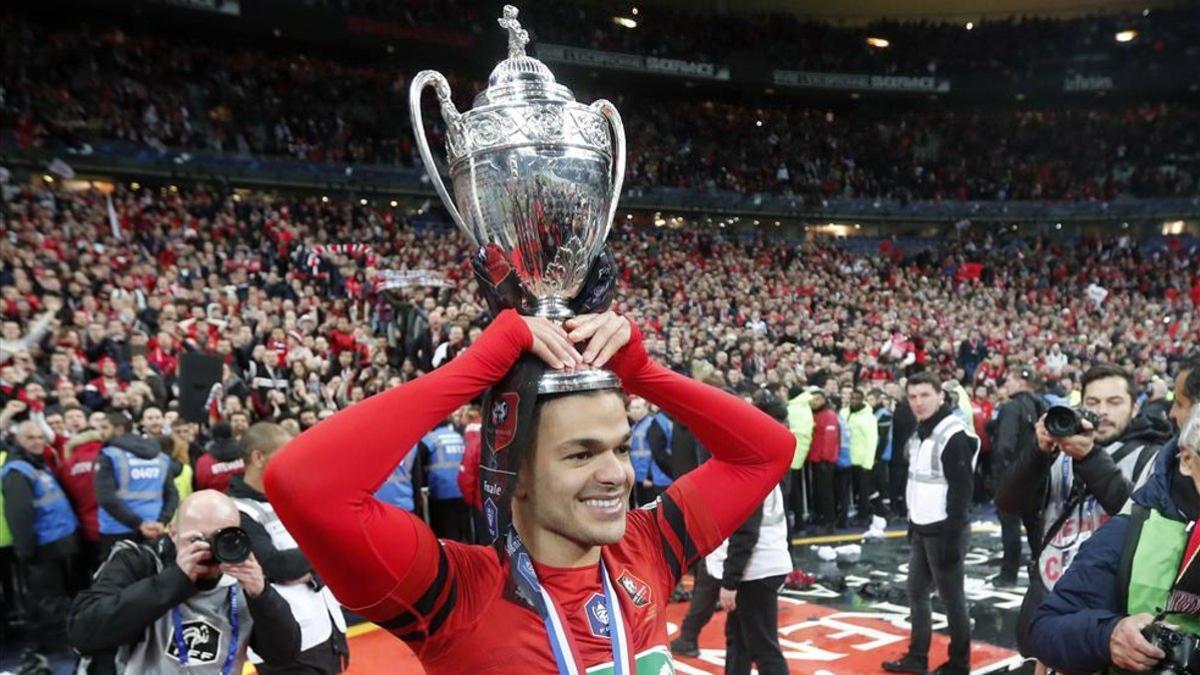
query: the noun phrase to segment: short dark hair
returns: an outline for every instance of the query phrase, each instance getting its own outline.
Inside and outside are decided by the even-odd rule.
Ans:
[[[119,412],[109,412],[105,414],[109,424],[115,429],[122,429],[126,432],[129,432],[132,428],[132,421],[126,414]]]
[[[281,444],[280,439],[288,439],[291,435],[288,431],[278,424],[271,422],[258,422],[248,428],[239,441],[239,450],[241,457],[245,460],[249,460],[252,454],[256,450],[267,452],[275,450],[285,444],[286,440]]]
[[[629,398],[622,389],[597,389],[585,391],[570,392],[538,396],[528,423],[531,425],[526,445],[514,447],[511,451],[514,463],[510,465],[510,471],[514,465],[518,474],[532,466],[539,437],[540,422],[543,409],[546,404],[559,399],[574,396],[587,396],[591,397],[606,394],[614,394],[621,398],[624,406],[628,406]]]
[[[1189,356],[1182,367],[1180,372],[1186,372],[1189,374],[1184,378],[1183,385],[1183,393],[1190,401],[1197,401],[1200,397],[1200,352],[1196,352]]]
[[[938,377],[929,371],[921,371],[913,375],[908,378],[905,387],[906,392],[916,386],[923,385],[929,385],[936,391],[941,391],[941,382]]]
[[[1094,382],[1102,379],[1119,378],[1125,381],[1126,389],[1132,402],[1137,400],[1137,385],[1132,375],[1125,369],[1110,363],[1102,363],[1091,367],[1084,374],[1081,381],[1081,391],[1085,396],[1089,385]]]

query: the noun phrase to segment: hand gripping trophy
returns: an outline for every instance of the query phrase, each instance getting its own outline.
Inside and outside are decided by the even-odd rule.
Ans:
[[[499,24],[509,32],[508,55],[491,73],[487,88],[476,96],[473,108],[461,113],[455,108],[446,77],[430,69],[418,73],[410,85],[410,109],[418,148],[433,185],[457,226],[489,262],[511,268],[529,300],[516,308],[522,312],[561,321],[571,317],[570,301],[578,295],[594,261],[602,249],[615,215],[625,169],[625,137],[620,115],[611,102],[601,99],[588,106],[577,102],[569,89],[558,83],[546,65],[525,53],[528,35],[517,20],[518,9],[505,5]],[[446,151],[453,198],[444,183],[425,136],[420,97],[426,86],[434,87],[446,129]],[[605,371],[592,369],[565,373],[546,373],[539,381],[538,394],[546,394],[619,387],[616,377]]]

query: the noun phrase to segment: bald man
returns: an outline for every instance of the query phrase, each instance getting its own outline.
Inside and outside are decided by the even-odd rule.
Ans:
[[[218,530],[239,527],[240,514],[234,502],[222,493],[205,489],[185,498],[166,536],[151,545],[120,541],[96,576],[92,588],[78,595],[68,618],[69,644],[83,654],[88,675],[135,673],[227,675],[242,672],[248,646],[267,659],[289,662],[300,652],[300,630],[285,600],[265,582],[262,570],[253,555],[240,563],[218,563],[213,559],[209,541]]]
[[[78,522],[68,499],[49,467],[45,465],[43,452],[47,439],[36,422],[26,421],[18,425],[12,449],[0,472],[4,501],[3,514],[10,526],[15,554],[25,571],[30,628],[30,633],[36,641],[35,650],[44,654],[61,648],[64,628],[63,617],[69,604],[67,581],[69,577],[70,559],[77,551],[76,533]]]

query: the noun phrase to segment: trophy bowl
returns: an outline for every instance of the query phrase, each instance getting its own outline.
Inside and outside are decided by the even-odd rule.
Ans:
[[[488,87],[475,97],[473,108],[461,113],[454,107],[447,78],[433,70],[421,71],[411,82],[409,103],[418,149],[434,187],[457,226],[476,246],[503,257],[534,300],[533,306],[520,310],[559,321],[573,316],[568,304],[579,292],[593,261],[601,251],[614,218],[625,170],[625,137],[620,115],[611,103],[601,99],[588,106],[578,102],[542,62],[525,54],[528,35],[516,20],[517,10],[507,5],[499,22],[509,33],[509,57],[498,64],[489,77]],[[448,191],[426,140],[420,94],[430,85],[436,92],[445,129],[447,164],[454,195]],[[547,374],[546,394],[614,386],[615,378],[604,371]]]

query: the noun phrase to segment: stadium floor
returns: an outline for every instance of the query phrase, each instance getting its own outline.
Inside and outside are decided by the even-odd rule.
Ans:
[[[817,576],[818,583],[805,592],[784,591],[780,598],[780,641],[792,673],[811,675],[838,675],[854,673],[881,673],[880,663],[904,653],[909,631],[904,583],[908,550],[901,530],[891,530],[884,541],[863,543],[858,561],[821,562],[814,547],[821,545],[838,546],[859,541],[859,533],[797,539],[794,554],[798,567]],[[1022,570],[1019,589],[994,591],[985,585],[986,578],[996,572],[1000,546],[998,526],[990,520],[975,522],[967,566],[967,592],[973,624],[972,675],[1011,671],[1032,673],[1014,651],[1014,630],[1026,579]],[[369,624],[352,627],[350,640],[352,659],[349,675],[416,674],[423,672],[409,649],[385,632]],[[724,614],[718,611],[700,635],[701,657],[677,659],[676,670],[683,675],[715,674],[723,671],[724,637]],[[944,662],[948,638],[936,629],[944,626],[944,618],[935,599],[935,632],[930,666]],[[688,605],[675,602],[668,609],[668,631],[673,639]],[[0,656],[0,675],[15,666],[16,651],[7,649]],[[62,654],[54,659],[55,675],[72,673],[69,656]]]

